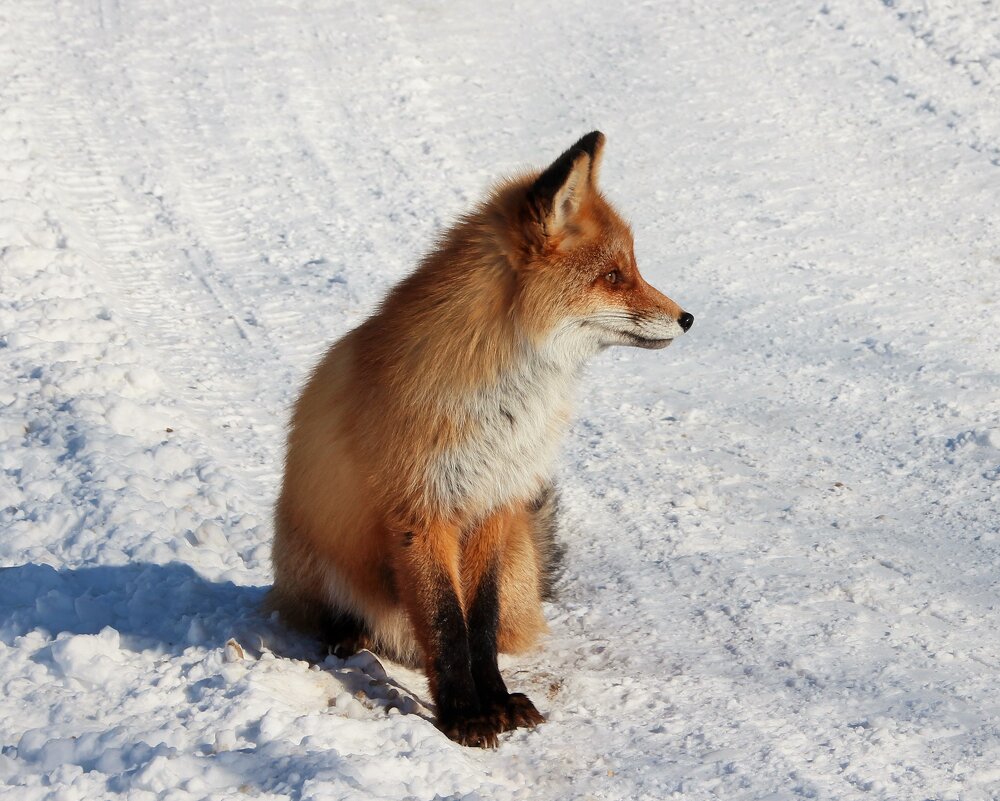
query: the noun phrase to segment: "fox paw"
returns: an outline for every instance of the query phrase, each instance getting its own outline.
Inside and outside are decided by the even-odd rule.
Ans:
[[[492,702],[487,711],[468,716],[439,723],[439,728],[451,739],[465,746],[485,748],[496,748],[499,742],[498,737],[500,733],[520,728],[532,728],[544,721],[544,717],[527,697],[519,693],[514,693]]]
[[[494,703],[492,710],[501,721],[502,731],[509,731],[518,728],[532,728],[543,722],[545,718],[537,709],[527,696],[521,693],[513,693]]]
[[[496,715],[490,714],[478,714],[470,717],[439,723],[439,728],[452,740],[464,746],[484,748],[496,748],[498,744],[498,734],[503,730],[499,725]]]
[[[333,655],[340,659],[346,659],[363,650],[368,649],[370,645],[369,639],[365,634],[361,634],[354,637],[348,637],[340,640],[331,646],[330,650]]]

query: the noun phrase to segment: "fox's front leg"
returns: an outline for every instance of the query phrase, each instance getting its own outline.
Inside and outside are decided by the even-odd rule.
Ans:
[[[526,695],[509,692],[500,673],[498,665],[498,634],[500,618],[500,580],[505,541],[511,521],[510,514],[502,512],[490,516],[479,526],[468,534],[462,557],[462,584],[468,600],[467,624],[469,633],[471,671],[483,713],[494,718],[500,730],[505,731],[521,727],[533,727],[545,720]]]
[[[496,747],[498,733],[503,730],[495,716],[484,712],[473,676],[469,632],[462,602],[459,568],[460,531],[456,526],[434,521],[402,533],[398,539],[394,563],[396,582],[423,653],[425,669],[437,711],[438,725],[451,739],[468,746]]]

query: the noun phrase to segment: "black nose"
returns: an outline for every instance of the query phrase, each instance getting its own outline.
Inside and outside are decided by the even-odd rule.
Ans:
[[[694,319],[693,315],[687,312],[683,312],[677,322],[686,333],[693,325]]]

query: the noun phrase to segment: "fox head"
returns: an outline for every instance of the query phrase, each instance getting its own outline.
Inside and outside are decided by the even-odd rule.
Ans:
[[[636,266],[631,229],[599,191],[597,180],[606,137],[596,130],[581,138],[544,170],[507,185],[507,230],[515,235],[509,241],[508,257],[517,274],[522,318],[537,341],[555,342],[584,356],[612,345],[629,345],[653,349],[665,347],[691,327],[694,317],[646,282]]]

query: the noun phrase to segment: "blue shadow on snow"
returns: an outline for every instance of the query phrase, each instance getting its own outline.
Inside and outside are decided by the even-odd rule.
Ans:
[[[117,566],[97,566],[57,569],[47,565],[31,564],[0,568],[0,639],[10,645],[18,637],[40,628],[54,638],[60,633],[93,634],[111,626],[122,635],[122,645],[137,650],[159,648],[167,652],[179,652],[192,645],[222,646],[229,637],[268,628],[259,606],[268,587],[238,585],[228,581],[213,582],[199,575],[187,564],[174,562],[167,564],[136,563]]]

